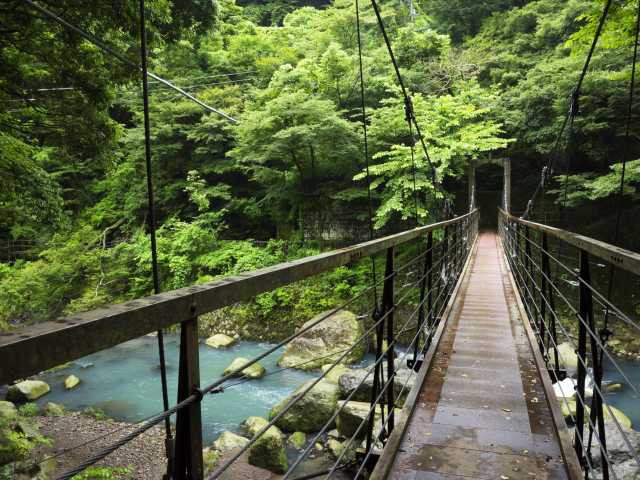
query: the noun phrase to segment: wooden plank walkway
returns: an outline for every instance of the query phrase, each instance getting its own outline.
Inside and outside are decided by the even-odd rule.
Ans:
[[[417,399],[416,406],[387,478],[407,480],[454,479],[568,479],[551,413],[546,401],[543,385],[535,365],[535,359],[520,317],[507,272],[501,262],[495,233],[484,233],[479,236],[477,253],[460,292],[461,307],[449,320]]]

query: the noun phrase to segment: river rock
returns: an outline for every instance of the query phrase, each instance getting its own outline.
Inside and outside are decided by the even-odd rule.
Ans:
[[[246,438],[229,431],[225,431],[220,434],[220,436],[213,442],[212,447],[213,449],[222,453],[231,450],[243,447],[250,441]]]
[[[51,402],[47,402],[43,407],[42,412],[45,416],[56,417],[64,415],[64,407],[55,403]]]
[[[275,473],[282,473],[286,472],[288,468],[288,464],[283,433],[275,426],[271,426],[256,440],[250,448],[248,458],[250,464],[259,467],[269,470]]]
[[[6,397],[8,401],[19,402],[23,402],[36,400],[49,392],[50,388],[47,383],[39,380],[25,380],[9,387]]]
[[[289,432],[301,431],[307,433],[309,433],[320,430],[331,417],[336,409],[339,391],[338,386],[325,380],[321,380],[283,415],[277,420],[276,425],[283,430]],[[315,380],[311,380],[298,388],[289,396],[273,407],[268,418],[274,418],[285,406],[290,400],[308,388]]]
[[[338,384],[341,375],[350,371],[347,367],[341,364],[336,365],[330,370],[332,364],[326,364],[321,367],[322,373],[328,372],[324,379],[334,384]]]
[[[632,423],[629,417],[620,410],[610,405],[606,405],[603,407],[604,411],[604,416],[605,422],[613,422],[612,416],[624,427],[630,429],[632,428]],[[576,399],[566,399],[566,401],[559,399],[561,407],[562,413],[565,417],[575,417],[577,412],[576,407],[577,406]],[[585,423],[588,423],[588,417],[590,413],[590,401],[585,408]]]
[[[605,426],[607,454],[612,463],[619,464],[634,458],[633,454],[640,451],[640,432],[636,431],[621,424],[619,429],[615,422],[611,421],[606,421]],[[598,441],[595,438],[592,442],[591,451],[594,465],[601,466],[601,454]],[[624,436],[631,446],[631,451],[625,441]],[[627,477],[617,477],[621,479]],[[638,467],[636,462],[636,469]]]
[[[350,438],[355,435],[358,438],[362,438],[366,435],[369,413],[371,406],[368,402],[352,401],[347,402],[343,401],[338,401],[338,407],[340,410],[336,422],[338,431],[343,437]],[[380,405],[376,405],[374,420],[374,436],[380,432],[382,426]],[[395,409],[396,419],[400,412],[400,409]],[[361,423],[366,423],[363,427],[356,433]]]
[[[609,383],[603,385],[603,389],[605,393],[614,393],[618,392],[622,390],[623,386],[621,383]]]
[[[269,423],[265,418],[257,416],[250,416],[241,423],[241,427],[246,431],[248,435],[252,438],[263,428]]]
[[[254,379],[260,378],[264,375],[266,371],[263,366],[256,362],[234,375],[235,376],[241,376]],[[225,368],[223,374],[226,375],[240,368],[249,362],[249,359],[242,357],[238,357],[232,361],[230,365]]]
[[[215,348],[226,348],[231,346],[235,344],[236,340],[228,335],[222,334],[215,334],[205,340],[205,344],[210,347]]]
[[[12,402],[8,401],[0,401],[0,418],[8,419],[10,420],[16,418],[18,413],[16,406]]]
[[[345,399],[355,390],[358,389],[350,399],[355,401],[370,402],[372,393],[374,376],[369,367],[365,369],[351,369],[341,375],[339,379],[340,398]],[[401,368],[396,371],[394,382],[394,391],[395,397],[399,399],[399,403],[403,403],[412,387],[415,385],[416,377],[414,370],[406,368]],[[386,364],[383,367],[385,381],[386,383]]]
[[[343,456],[343,453],[347,447],[349,440],[343,442],[333,438],[329,438],[327,445],[328,449],[335,459],[339,458],[342,454],[341,463],[346,463],[355,460],[355,456],[356,452],[357,442],[353,442],[348,446],[348,450]]]
[[[288,439],[288,445],[298,450],[300,450],[304,448],[306,441],[306,433],[298,431],[290,435]]]
[[[285,348],[284,352],[278,363],[282,367],[298,368],[308,370],[319,368],[323,365],[335,361],[364,334],[363,325],[354,313],[347,311],[338,311],[290,342]],[[350,353],[345,357],[341,363],[349,364],[361,360],[366,352],[366,341],[360,341]],[[301,328],[301,331],[325,316],[329,312],[323,312],[305,323]]]
[[[71,375],[66,378],[64,382],[64,386],[66,390],[71,390],[75,388],[79,385],[81,381],[78,377],[74,375]]]
[[[558,353],[559,361],[560,365],[567,369],[567,370],[570,375],[574,373],[577,369],[578,363],[578,357],[576,353],[573,345],[569,342],[565,342],[558,345]],[[549,349],[549,358],[554,360],[555,356],[554,349],[553,347]]]

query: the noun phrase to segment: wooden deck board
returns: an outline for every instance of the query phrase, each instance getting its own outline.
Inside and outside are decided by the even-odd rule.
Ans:
[[[388,478],[408,480],[449,479],[568,479],[551,414],[545,400],[543,387],[526,334],[519,317],[511,314],[513,301],[510,288],[504,283],[509,281],[501,269],[496,235],[490,232],[479,236],[477,254],[471,267],[470,278],[459,315],[448,324],[418,398],[415,410],[411,418]]]

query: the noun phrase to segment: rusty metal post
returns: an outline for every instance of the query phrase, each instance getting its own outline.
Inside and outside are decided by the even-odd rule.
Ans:
[[[394,282],[395,278],[394,265],[394,247],[389,247],[387,251],[385,274],[386,279],[383,290],[382,301],[387,314],[386,323],[386,331],[387,349],[386,353],[387,367],[387,377],[388,381],[387,390],[387,405],[388,413],[387,436],[393,431],[394,427],[395,387],[394,389],[395,377],[395,373],[394,362],[395,358],[394,347],[394,313],[395,308],[394,291]]]
[[[546,232],[542,232],[542,269],[545,275],[545,283],[548,289],[548,301],[550,309],[550,322],[549,335],[554,346],[554,368],[556,379],[560,379],[560,366],[557,348],[555,348],[558,340],[557,333],[557,329],[555,313],[555,293],[553,288],[550,283],[546,279],[551,279],[551,272],[548,251],[549,253],[548,236]]]
[[[547,353],[548,345],[545,341],[546,335],[545,330],[547,315],[547,303],[549,294],[551,294],[547,279],[547,274],[549,259],[546,250],[546,246],[547,240],[545,232],[542,232],[541,237],[540,260],[540,301],[539,305],[540,311],[540,331],[541,333],[539,343],[540,350],[543,355],[548,368],[548,363],[549,359]],[[554,318],[554,312],[551,312],[551,318]]]
[[[578,369],[576,408],[576,418],[574,446],[579,460],[584,466],[584,454],[583,450],[584,436],[584,411],[585,393],[586,367],[587,332],[586,323],[592,314],[592,301],[591,292],[587,285],[590,277],[588,252],[580,250],[579,255],[580,273],[579,278],[579,312],[578,347],[577,351],[578,359]]]
[[[433,331],[435,330],[435,325],[433,313],[433,279],[432,275],[433,265],[433,233],[429,231],[427,243],[427,281],[428,303],[427,321],[430,327],[428,339],[426,340],[424,348],[426,353],[426,351],[430,346],[433,335]]]
[[[201,412],[201,405],[198,401],[178,411],[176,423],[175,456],[175,468],[173,480],[202,480],[204,475],[202,450],[203,446]],[[197,318],[195,316],[181,325],[178,393],[177,398],[179,402],[188,397],[195,392],[199,392],[200,384],[199,356]]]
[[[383,310],[379,310],[376,305],[372,317],[374,323],[379,322],[376,326],[375,331],[376,345],[375,364],[374,368],[373,385],[370,400],[371,407],[377,403],[377,399],[380,387],[380,380],[382,377],[382,362],[381,360],[383,353],[384,321],[380,321],[384,313]],[[377,406],[370,412],[367,425],[366,440],[366,451],[369,452],[373,446],[373,430],[375,422],[375,417]],[[383,413],[382,405],[381,407],[381,413]],[[384,309],[384,303],[381,308]]]

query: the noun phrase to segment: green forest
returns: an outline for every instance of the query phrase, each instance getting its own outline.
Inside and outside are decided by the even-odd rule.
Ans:
[[[381,0],[381,13],[442,190],[434,185],[427,160],[418,146],[408,128],[400,88],[370,2],[360,1],[364,96],[361,91],[355,5],[353,1],[148,0],[149,70],[237,120],[232,123],[150,78],[151,145],[157,218],[161,289],[170,290],[368,239],[368,190],[361,101],[365,102],[374,232],[377,236],[440,220],[444,196],[461,212],[465,211],[468,165],[476,164],[479,190],[496,191],[497,196],[478,197],[484,218],[495,218],[500,195],[503,158],[513,160],[513,211],[521,214],[553,149],[604,5],[602,0]],[[0,330],[49,319],[152,294],[140,71],[40,14],[23,1],[8,1],[0,9]],[[611,243],[622,161],[627,158],[623,246],[638,251],[638,228],[640,169],[637,122],[632,122],[631,142],[625,140],[637,1],[614,0],[583,85],[577,117],[560,141],[557,162],[543,200],[533,206],[532,219],[543,215]],[[262,295],[241,315],[301,321],[361,289],[369,272],[366,267],[341,270]],[[40,1],[138,65],[140,44],[136,2]],[[630,112],[638,112],[637,95]]]

